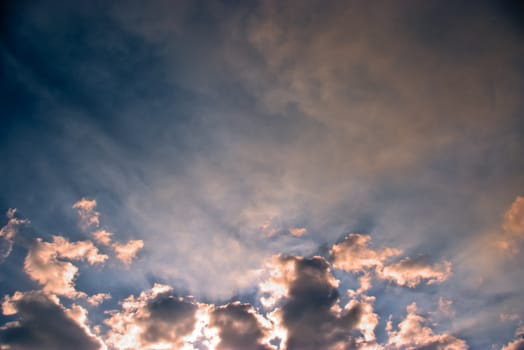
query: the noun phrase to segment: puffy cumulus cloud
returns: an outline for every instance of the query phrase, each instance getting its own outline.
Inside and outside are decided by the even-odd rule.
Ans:
[[[524,350],[524,338],[520,338],[522,339],[517,339],[511,342],[502,348],[502,350]]]
[[[20,226],[24,225],[29,223],[29,220],[24,219],[20,219],[15,216],[16,212],[16,209],[12,208],[7,211],[6,216],[8,221],[4,227],[0,228],[0,262],[7,258],[11,252],[13,245],[14,239]]]
[[[392,248],[384,248],[379,250],[375,250],[369,247],[369,243],[371,240],[371,236],[363,234],[351,233],[340,243],[334,245],[331,249],[330,253],[334,260],[333,265],[334,268],[353,272],[359,272],[363,270],[383,266],[384,262],[390,258],[401,254],[401,250]]]
[[[334,268],[355,273],[365,273],[361,277],[361,287],[357,293],[361,293],[370,288],[372,278],[370,274],[372,269],[376,272],[376,276],[380,278],[392,281],[399,285],[411,287],[414,287],[423,282],[430,284],[441,282],[447,279],[451,273],[451,263],[446,261],[440,264],[431,264],[426,257],[422,257],[414,259],[407,257],[395,263],[386,263],[391,258],[399,255],[403,252],[398,249],[388,247],[376,250],[369,247],[371,239],[370,235],[351,233],[345,237],[343,241],[337,244],[334,244],[330,251]]]
[[[257,314],[252,305],[238,302],[234,302],[226,305],[214,308],[211,313],[209,327],[217,327],[219,341],[216,348],[218,350],[265,350],[276,349],[272,345],[268,344],[271,324],[261,316]]]
[[[110,312],[111,316],[103,322],[109,327],[106,343],[109,347],[120,350],[151,349],[192,349],[193,347],[188,343],[197,323],[197,313],[199,306],[193,302],[173,295],[170,287],[156,283],[152,289],[142,292],[138,297],[130,296],[121,302],[122,310]]]
[[[502,350],[524,350],[524,326],[521,325],[516,331],[515,334],[516,339],[512,341],[502,348]]]
[[[394,350],[398,349],[437,350],[467,350],[468,347],[465,341],[447,333],[439,334],[435,334],[431,328],[426,326],[428,319],[417,313],[417,307],[414,302],[407,307],[407,314],[404,320],[398,323],[397,330],[394,330],[391,319],[387,323],[386,329],[389,339],[386,349]]]
[[[102,245],[109,246],[111,245],[112,241],[112,237],[113,233],[108,231],[104,229],[100,229],[92,233],[93,239],[98,243]]]
[[[138,252],[143,248],[144,244],[143,240],[131,240],[124,244],[116,243],[115,242],[112,246],[115,252],[117,258],[125,264],[129,265],[135,257]]]
[[[392,281],[397,284],[402,286],[415,287],[423,282],[430,284],[439,283],[445,281],[451,274],[451,263],[446,261],[440,264],[431,264],[426,256],[413,259],[408,257],[403,259],[398,262],[385,266],[381,269],[377,269],[377,276],[380,278]]]
[[[106,300],[107,300],[111,299],[111,295],[108,293],[98,293],[91,296],[86,299],[87,303],[92,306],[98,306]]]
[[[359,322],[362,312],[359,304],[353,305],[350,309],[340,310],[339,301],[338,282],[331,273],[329,263],[322,257],[305,258],[292,256],[280,256],[272,260],[274,270],[278,270],[278,273],[273,272],[269,280],[269,284],[262,284],[262,291],[266,293],[270,290],[268,286],[275,287],[276,294],[272,295],[268,298],[278,304],[278,308],[274,310],[274,317],[278,319],[278,323],[283,329],[283,338],[284,348],[289,350],[298,349],[342,349],[351,348],[355,343],[351,332]]]
[[[361,309],[361,314],[357,324],[355,325],[355,329],[360,332],[361,336],[355,338],[355,343],[359,349],[377,349],[381,347],[376,342],[375,330],[379,322],[379,315],[374,312],[374,303],[376,299],[374,296],[361,295],[357,298],[353,299],[345,306],[346,311],[357,307]],[[350,297],[352,294],[350,291]]]
[[[93,232],[93,237],[97,243],[106,246],[110,247],[115,252],[116,258],[125,264],[130,265],[132,261],[136,256],[139,251],[145,246],[143,240],[131,240],[126,243],[122,243],[114,242],[112,240],[113,233],[108,231],[104,229],[101,229]]]
[[[1,348],[21,350],[46,350],[67,349],[90,350],[101,350],[107,347],[90,331],[87,321],[87,311],[80,306],[74,304],[69,310],[60,304],[57,297],[39,292],[31,292],[25,293],[17,292],[12,296],[5,296],[2,306],[4,315],[16,316],[17,320],[5,324],[0,329]]]
[[[95,199],[89,200],[91,199],[82,198],[82,199],[74,203],[72,207],[77,210],[80,222],[79,223],[82,228],[86,229],[92,226],[98,227],[100,223],[100,213],[95,210],[97,203]]]
[[[108,258],[107,255],[101,254],[91,241],[87,241],[69,242],[69,240],[60,236],[53,236],[52,242],[46,242],[39,238],[34,241],[29,250],[24,262],[24,269],[31,279],[35,280],[42,285],[44,291],[72,298],[86,296],[83,292],[78,292],[75,288],[74,280],[78,272],[78,267],[66,260],[76,260],[87,261],[88,265],[101,264]]]

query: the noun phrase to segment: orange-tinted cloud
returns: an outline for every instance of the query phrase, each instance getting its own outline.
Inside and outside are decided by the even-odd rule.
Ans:
[[[139,251],[144,247],[144,242],[141,240],[131,240],[126,243],[120,243],[112,241],[112,237],[113,233],[103,229],[99,229],[93,233],[93,237],[97,243],[112,248],[116,255],[117,259],[127,265],[130,265],[132,261],[136,256]]]
[[[7,258],[11,252],[13,245],[15,237],[20,226],[24,225],[29,223],[29,220],[24,219],[20,219],[15,216],[17,210],[12,208],[7,211],[6,216],[8,221],[4,227],[0,228],[0,262]]]
[[[435,334],[432,329],[427,326],[428,320],[417,312],[417,307],[414,302],[407,307],[407,314],[404,320],[398,323],[397,330],[393,329],[392,321],[389,320],[386,328],[389,339],[387,349],[395,350],[406,349],[424,349],[447,350],[467,350],[468,347],[465,341],[447,333],[439,334]]]
[[[116,243],[114,242],[112,246],[115,252],[117,258],[125,264],[129,265],[135,257],[138,252],[143,248],[144,244],[143,240],[131,240],[124,244]]]
[[[79,223],[82,228],[86,229],[92,226],[98,227],[100,223],[99,221],[100,217],[100,213],[95,210],[97,204],[96,200],[92,200],[84,198],[74,203],[72,207],[77,210],[80,222]]]
[[[33,242],[25,259],[24,268],[29,277],[42,285],[44,291],[72,298],[86,296],[83,292],[78,292],[75,288],[74,280],[78,272],[78,267],[66,260],[77,260],[86,261],[91,265],[104,263],[108,256],[100,253],[91,241],[87,241],[69,242],[66,238],[59,236],[53,236],[52,242],[45,242],[39,237]]]
[[[307,229],[303,227],[295,227],[297,228],[293,228],[289,229],[289,233],[294,236],[297,237],[299,237],[304,235],[307,233]]]
[[[424,282],[428,284],[440,283],[446,280],[451,274],[451,263],[447,262],[439,264],[431,264],[426,257],[422,257],[414,259],[408,258],[403,259],[398,262],[384,266],[383,268],[377,270],[377,277],[388,280],[402,286],[415,287],[421,283]]]
[[[504,219],[502,225],[502,231],[495,239],[495,243],[500,249],[513,255],[517,254],[520,250],[520,244],[524,239],[524,197],[520,196],[517,196],[514,201],[504,215]]]
[[[401,253],[401,250],[390,248],[386,248],[378,250],[371,249],[368,245],[371,240],[371,236],[362,234],[352,233],[345,237],[343,242],[333,245],[330,253],[334,260],[333,267],[337,269],[341,269],[346,271],[359,272],[363,270],[382,266],[386,260]]]
[[[517,196],[511,206],[505,214],[504,218],[503,229],[507,232],[524,238],[524,197]]]
[[[106,300],[107,300],[111,299],[111,295],[108,293],[98,293],[91,296],[86,299],[87,303],[92,306],[98,306]]]

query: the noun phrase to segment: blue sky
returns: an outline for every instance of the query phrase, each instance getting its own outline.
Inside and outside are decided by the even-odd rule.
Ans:
[[[519,349],[524,346],[522,252],[524,248],[523,150],[524,34],[521,5],[511,1],[448,2],[278,1],[194,1],[108,2],[22,1],[4,5],[0,46],[1,69],[0,208],[6,215],[1,224],[0,292],[3,296],[0,342],[5,349],[163,349]],[[42,327],[44,313],[52,311],[72,335],[65,336],[59,327]]]

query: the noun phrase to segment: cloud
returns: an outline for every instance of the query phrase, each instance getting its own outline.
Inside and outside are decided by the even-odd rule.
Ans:
[[[72,298],[86,296],[84,292],[78,292],[75,288],[74,280],[78,272],[78,267],[66,260],[81,261],[87,261],[88,265],[103,264],[107,258],[107,255],[101,254],[91,241],[87,241],[69,242],[69,240],[61,236],[53,236],[52,242],[45,242],[41,238],[37,238],[30,247],[24,263],[24,269],[31,279],[35,280],[43,286],[43,291]]]
[[[6,212],[6,216],[8,221],[4,227],[0,228],[0,263],[6,258],[10,255],[13,245],[15,237],[20,227],[20,226],[28,224],[30,220],[16,218],[16,209],[11,208]]]
[[[520,196],[517,196],[511,206],[505,214],[504,219],[503,225],[502,225],[505,232],[518,236],[524,239],[524,197]]]
[[[411,288],[415,287],[421,283],[431,284],[440,283],[446,280],[451,274],[451,262],[446,262],[439,264],[431,264],[426,256],[413,259],[407,257],[395,263],[383,267],[377,270],[377,276],[380,278],[392,281],[401,286],[407,286]]]
[[[456,312],[453,306],[454,302],[451,300],[447,299],[443,297],[439,297],[438,302],[438,307],[441,314],[445,316],[450,318],[455,316]]]
[[[148,349],[182,349],[193,332],[197,322],[198,305],[192,302],[176,296],[172,294],[172,288],[164,285],[156,284],[150,290],[142,292],[138,297],[131,296],[121,302],[122,310],[110,312],[111,316],[103,322],[109,327],[106,342],[110,347],[121,350]]]
[[[100,223],[99,221],[100,217],[100,213],[95,210],[97,204],[96,200],[92,200],[84,198],[74,203],[72,207],[77,210],[79,218],[79,223],[81,228],[86,229],[91,226],[98,227]]]
[[[86,300],[89,305],[94,306],[98,306],[106,300],[107,300],[111,299],[111,295],[108,293],[98,293],[88,297]]]
[[[379,315],[374,312],[374,303],[377,298],[373,296],[361,295],[359,297],[351,300],[345,307],[345,309],[350,310],[357,307],[361,310],[360,318],[354,328],[360,332],[361,336],[355,338],[355,343],[358,349],[376,349],[380,347],[376,342],[375,330],[379,323]],[[349,296],[353,296],[351,292]]]
[[[295,227],[297,228],[293,228],[289,229],[289,233],[294,236],[299,237],[304,235],[307,233],[307,229],[303,227]]]
[[[61,305],[56,297],[39,292],[16,292],[12,297],[6,296],[2,305],[5,315],[17,316],[17,320],[6,324],[0,328],[0,339],[2,344],[13,350],[52,350],[63,349],[96,350],[106,349],[103,343],[92,334],[87,325],[87,311],[80,306],[74,304],[69,310]]]
[[[263,322],[262,316],[258,315],[252,305],[235,302],[214,308],[211,313],[209,326],[218,328],[218,334],[219,342],[216,348],[218,350],[268,350],[275,348],[267,343],[269,332],[267,321]]]
[[[333,245],[330,251],[330,255],[334,258],[333,267],[337,269],[354,272],[359,272],[363,270],[382,266],[387,259],[401,254],[401,250],[390,248],[386,248],[379,250],[375,250],[368,247],[368,245],[371,240],[371,236],[362,234],[351,233],[340,243]]]
[[[138,253],[144,246],[143,240],[131,240],[126,243],[120,243],[112,241],[112,237],[113,233],[103,229],[99,229],[93,233],[93,237],[95,241],[102,245],[111,247],[116,254],[116,258],[125,264],[129,266]]]
[[[113,233],[103,229],[99,229],[92,233],[93,239],[98,243],[102,245],[109,246],[111,245]]]
[[[521,325],[516,331],[515,334],[516,339],[515,339],[502,348],[502,350],[524,350],[524,326]]]
[[[267,299],[277,301],[279,306],[274,312],[279,324],[285,331],[284,347],[288,350],[301,349],[337,349],[343,346],[350,346],[354,340],[351,333],[359,321],[362,313],[359,303],[346,310],[340,310],[339,303],[338,281],[331,274],[329,264],[324,258],[320,257],[305,258],[293,256],[280,256],[273,259],[273,267],[278,273],[273,272],[268,284],[262,284],[261,288],[264,293],[276,292]],[[278,287],[271,291],[268,286]]]
[[[394,330],[391,319],[388,321],[386,329],[389,339],[386,347],[393,350],[398,349],[435,350],[467,350],[468,347],[465,341],[447,333],[435,334],[432,329],[426,326],[429,320],[417,313],[417,308],[416,303],[412,303],[406,308],[407,312],[405,319],[398,323],[397,330]]]
[[[116,243],[115,242],[112,246],[115,251],[117,258],[125,264],[129,265],[135,257],[138,252],[143,248],[144,244],[143,240],[131,240],[124,244]]]
[[[520,338],[522,339],[517,339],[511,342],[502,348],[502,350],[524,350],[524,338]]]
[[[524,239],[524,197],[517,196],[509,208],[505,213],[502,225],[502,231],[493,238],[496,245],[502,250],[515,256],[520,250],[520,245]]]

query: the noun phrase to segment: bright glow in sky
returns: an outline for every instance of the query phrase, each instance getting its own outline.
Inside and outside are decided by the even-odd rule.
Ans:
[[[151,349],[218,350],[283,350],[524,349],[524,98],[524,7],[517,1],[293,1],[45,1],[15,1],[1,6],[0,79],[0,211],[6,214],[0,222],[0,349],[22,350],[136,350]]]

